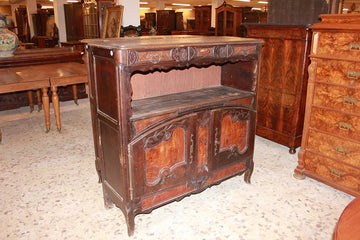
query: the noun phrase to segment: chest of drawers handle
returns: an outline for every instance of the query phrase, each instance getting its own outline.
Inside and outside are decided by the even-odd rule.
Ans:
[[[347,97],[343,97],[343,104],[346,105],[353,105],[358,101],[356,99]]]
[[[347,78],[352,79],[358,79],[360,75],[360,72],[352,71],[349,70],[347,73]]]
[[[338,154],[345,155],[346,155],[347,151],[347,150],[348,149],[337,146],[335,146],[335,150]]]
[[[343,176],[343,172],[339,170],[335,169],[331,169],[331,170],[330,174],[335,177],[340,178]]]
[[[349,44],[350,51],[355,51],[359,52],[360,50],[360,44],[350,43],[352,44]]]
[[[352,125],[347,123],[339,122],[338,125],[339,125],[339,129],[343,130],[348,131],[352,128]]]

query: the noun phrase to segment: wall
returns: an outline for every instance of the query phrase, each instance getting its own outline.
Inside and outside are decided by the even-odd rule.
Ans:
[[[319,14],[329,13],[330,8],[328,2],[325,0],[294,0],[290,1],[286,0],[271,0],[268,4],[268,18],[267,20],[268,24],[280,24],[289,25],[293,24],[298,25],[304,25],[313,24],[320,21]]]

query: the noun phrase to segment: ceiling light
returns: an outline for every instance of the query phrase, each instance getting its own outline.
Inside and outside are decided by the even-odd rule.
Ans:
[[[192,9],[190,8],[180,8],[182,9],[178,9],[178,11],[192,11]]]
[[[148,2],[139,2],[139,4],[148,4]]]
[[[258,1],[258,3],[263,4],[268,4],[268,2],[266,1]]]
[[[55,7],[51,6],[41,6],[41,9],[53,9]]]
[[[172,3],[172,5],[179,6],[191,6],[191,4],[175,3]]]
[[[253,8],[250,10],[257,10],[261,11],[263,9],[259,8]]]
[[[74,3],[80,2],[77,0],[67,0],[67,2]]]
[[[140,7],[141,10],[149,10],[151,8],[149,7]]]
[[[237,1],[246,2],[250,2],[250,0],[235,0]]]

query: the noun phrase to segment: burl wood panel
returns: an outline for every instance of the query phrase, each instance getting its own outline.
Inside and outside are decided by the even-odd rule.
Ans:
[[[320,108],[314,106],[312,110],[312,116],[310,121],[311,127],[324,131],[346,138],[348,138],[360,141],[360,116],[351,115],[349,114],[345,114],[342,112],[335,110],[331,110]]]
[[[358,168],[360,167],[360,161],[357,160],[360,158],[360,142],[351,141],[344,143],[345,139],[340,137],[321,132],[311,129],[309,132],[308,146],[308,150],[321,154],[334,159],[338,159],[341,158],[343,162]]]
[[[319,106],[335,109],[341,109],[342,111],[355,114],[360,112],[359,99],[360,101],[360,89],[354,88],[348,88],[343,86],[333,85],[318,83],[315,88],[315,93],[313,103],[314,105]]]
[[[360,178],[359,180],[360,169],[352,167],[348,165],[342,164],[335,160],[331,160],[330,158],[323,157],[309,151],[305,155],[305,168],[311,173],[317,174],[320,181],[323,181],[333,186],[340,185],[349,189],[352,194],[357,193],[360,189]]]

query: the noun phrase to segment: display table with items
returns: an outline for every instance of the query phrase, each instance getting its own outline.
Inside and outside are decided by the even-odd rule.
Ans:
[[[114,204],[122,210],[126,218],[129,236],[134,233],[134,215],[149,212],[156,208],[189,195],[200,192],[213,185],[234,176],[244,174],[245,181],[249,183],[253,168],[253,159],[256,113],[256,95],[262,40],[231,37],[179,36],[153,36],[119,39],[98,39],[86,40],[89,65],[89,87],[97,170],[103,187],[104,199],[107,207]]]

